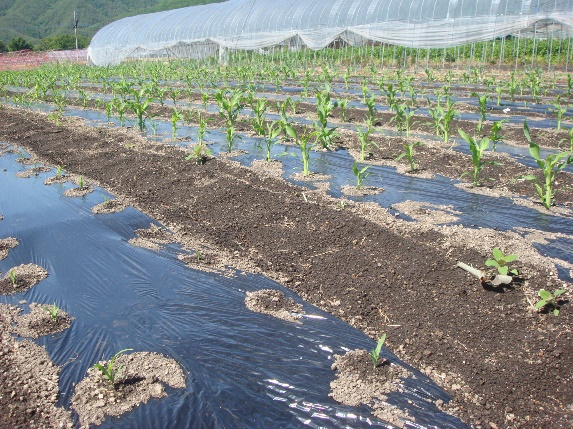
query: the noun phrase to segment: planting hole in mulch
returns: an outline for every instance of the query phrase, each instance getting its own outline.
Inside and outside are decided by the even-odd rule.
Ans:
[[[48,273],[46,270],[39,266],[34,264],[23,264],[9,269],[0,282],[0,294],[12,294],[26,291],[47,277]]]
[[[43,166],[38,166],[25,170],[26,171],[16,173],[16,176],[20,178],[28,178],[34,176],[38,176],[40,173],[47,172],[51,171],[51,168]]]
[[[407,378],[411,373],[405,369],[381,358],[375,368],[368,352],[364,350],[356,350],[348,352],[342,356],[338,355],[333,356],[335,360],[331,368],[336,371],[336,379],[331,382],[331,396],[337,401],[350,406],[357,406],[361,404],[369,405],[373,410],[373,414],[383,420],[400,428],[406,427],[403,419],[414,421],[406,412],[385,402],[389,393],[401,389],[401,379]]]
[[[359,190],[354,186],[346,185],[342,186],[342,190],[343,194],[350,196],[354,196],[359,197],[370,195],[374,195],[382,193],[384,190],[383,188],[370,186],[361,186]]]
[[[95,214],[104,214],[115,213],[123,211],[127,207],[125,203],[118,199],[108,199],[101,203],[96,205],[97,206],[92,207],[92,212]]]
[[[1,260],[5,259],[8,255],[9,250],[15,247],[19,244],[17,240],[15,238],[9,237],[4,239],[0,239],[0,260]]]
[[[153,250],[160,250],[163,245],[169,244],[175,241],[173,234],[168,231],[164,228],[151,224],[149,229],[139,229],[135,231],[137,237],[129,240],[128,242],[132,245]]]
[[[45,185],[60,184],[68,182],[72,180],[72,176],[67,174],[57,174],[57,175],[47,178],[44,182]]]
[[[22,337],[30,337],[36,339],[42,336],[48,335],[63,331],[69,328],[72,318],[66,313],[56,308],[52,305],[41,304],[32,302],[29,306],[31,311],[15,319],[16,326],[13,328],[13,332]]]
[[[117,357],[113,368],[121,368],[116,375],[114,386],[104,377],[98,369],[91,367],[87,372],[88,376],[78,383],[71,401],[71,407],[78,413],[81,427],[86,427],[93,424],[97,425],[102,423],[106,416],[118,416],[127,412],[142,403],[146,403],[152,398],[159,398],[167,396],[164,385],[176,388],[185,388],[185,376],[180,366],[173,360],[155,353],[143,352],[137,352]],[[107,367],[108,362],[99,362]]]
[[[276,290],[265,289],[252,292],[247,292],[245,300],[245,304],[248,309],[252,311],[270,315],[276,318],[292,322],[301,323],[299,320],[304,312],[301,304],[297,304],[292,298],[286,298],[283,292]]]

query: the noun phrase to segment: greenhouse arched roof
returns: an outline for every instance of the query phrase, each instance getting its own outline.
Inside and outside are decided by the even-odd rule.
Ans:
[[[183,8],[121,19],[102,28],[93,38],[88,51],[89,60],[96,65],[116,64],[126,59],[167,56],[200,58],[216,54],[220,48],[253,50],[278,45],[286,45],[320,50],[338,39],[350,45],[360,45],[367,41],[381,42],[410,47],[431,48],[448,47],[531,31],[541,31],[548,26],[558,26],[562,36],[573,34],[573,0],[321,0],[230,0],[224,2]]]

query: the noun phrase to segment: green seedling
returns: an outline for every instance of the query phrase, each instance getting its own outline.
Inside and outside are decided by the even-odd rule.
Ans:
[[[54,304],[51,306],[46,306],[42,307],[44,310],[48,312],[53,322],[56,322],[57,320],[60,309]]]
[[[130,351],[134,349],[123,349],[115,354],[109,361],[106,366],[99,364],[94,364],[92,367],[99,370],[104,378],[107,379],[111,386],[114,386],[117,374],[123,368],[123,363],[116,368],[114,368],[115,362],[118,357],[127,351]]]
[[[363,181],[372,173],[370,173],[366,171],[370,168],[370,166],[366,166],[361,169],[360,170],[356,162],[355,161],[352,167],[353,174],[354,174],[357,180],[356,189],[360,191]]]
[[[557,290],[552,293],[544,289],[542,289],[537,293],[541,299],[534,305],[536,309],[548,308],[555,316],[559,316],[559,306],[557,302],[557,298],[565,293],[566,291],[565,289],[561,289]]]
[[[339,102],[340,112],[341,116],[341,120],[344,122],[346,122],[346,111],[349,101],[348,99],[341,99]]]
[[[360,161],[364,161],[368,152],[369,154],[370,147],[373,146],[379,147],[376,143],[368,140],[371,132],[371,127],[368,123],[366,130],[363,130],[359,127],[357,127],[358,136],[360,143]]]
[[[265,136],[265,130],[264,126],[265,122],[265,114],[267,107],[267,102],[262,99],[257,99],[256,102],[251,105],[251,107],[256,117],[251,120],[251,121],[254,130],[257,135]]]
[[[84,177],[80,175],[79,177],[78,184],[80,189],[84,189],[85,185],[83,178]]]
[[[554,114],[555,112],[557,122],[557,126],[556,131],[560,131],[562,128],[562,122],[564,114],[566,113],[569,107],[570,106],[564,105],[566,106],[562,106],[558,100],[557,102],[553,104],[553,109],[551,109]]]
[[[172,138],[175,139],[177,135],[177,126],[179,121],[183,119],[183,115],[175,108],[173,108],[171,121],[172,127]]]
[[[405,150],[405,151],[398,155],[398,157],[394,160],[398,161],[404,157],[406,157],[410,165],[410,172],[413,172],[419,167],[415,164],[414,159],[414,148],[417,146],[422,146],[422,142],[417,142],[412,144],[408,144],[404,143],[403,146]]]
[[[518,255],[512,254],[505,255],[500,249],[496,247],[492,251],[493,259],[489,259],[485,261],[485,266],[496,267],[499,274],[504,275],[508,275],[508,272],[514,275],[518,275],[518,271],[515,269],[509,270],[508,264],[518,259]]]
[[[496,146],[498,142],[503,140],[505,138],[501,133],[503,127],[503,123],[508,122],[507,118],[502,120],[493,122],[490,133],[490,139],[493,143],[492,151],[496,151]]]
[[[204,145],[197,145],[193,147],[193,148],[190,154],[184,158],[186,161],[194,159],[197,165],[202,165],[206,162],[207,158],[212,155],[212,151]]]
[[[66,166],[59,166],[59,164],[56,168],[56,175],[57,177],[61,177],[63,173],[63,168]]]
[[[553,186],[555,181],[556,175],[568,165],[573,163],[573,152],[568,151],[550,155],[544,160],[540,158],[540,149],[538,145],[531,140],[529,128],[526,121],[524,121],[524,134],[529,143],[529,153],[535,160],[540,169],[543,171],[544,179],[544,183],[534,175],[526,175],[518,177],[518,179],[533,181],[543,206],[550,209],[553,204],[555,195],[558,191],[554,190]]]
[[[272,148],[277,142],[276,138],[280,135],[281,131],[282,131],[280,125],[275,120],[274,122],[266,124],[265,142],[266,150],[266,156],[265,158],[266,162],[271,162],[272,158],[271,153]]]
[[[487,107],[487,103],[489,96],[487,93],[481,96],[473,91],[472,96],[473,96],[477,98],[480,112],[480,119],[482,122],[486,120]]]
[[[9,273],[10,277],[13,287],[16,287],[17,285],[17,277],[16,273],[14,269],[11,269]]]
[[[373,365],[374,370],[377,366],[380,356],[381,351],[386,339],[387,334],[385,332],[380,338],[377,343],[376,347],[369,353],[369,355],[373,364]]]
[[[314,133],[306,133],[299,136],[295,128],[290,124],[285,125],[285,132],[288,137],[294,140],[296,146],[298,146],[301,151],[301,158],[303,165],[303,175],[307,177],[310,173],[309,169],[310,157],[310,151],[314,145],[310,141]]]
[[[201,259],[201,255],[199,251],[197,249],[195,252],[195,257],[198,263]]]
[[[151,122],[151,126],[153,134],[153,135],[157,135],[157,130],[160,122],[152,120]]]
[[[496,161],[485,162],[483,158],[485,151],[489,149],[491,141],[487,137],[482,139],[478,142],[473,138],[467,135],[463,130],[459,129],[459,133],[464,140],[469,143],[472,156],[473,172],[464,172],[461,177],[471,173],[472,177],[472,187],[477,187],[479,184],[478,176],[484,165],[490,164],[491,165],[502,165]]]

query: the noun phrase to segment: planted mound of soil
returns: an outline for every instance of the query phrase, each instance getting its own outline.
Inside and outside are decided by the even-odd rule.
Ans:
[[[361,186],[360,189],[357,189],[356,186],[344,185],[346,186],[342,186],[342,191],[345,195],[352,196],[361,196],[374,195],[382,193],[385,190],[382,188],[370,186]]]
[[[29,337],[37,339],[42,336],[48,335],[63,331],[69,327],[72,320],[67,313],[59,310],[55,318],[52,317],[49,311],[52,306],[34,303],[30,303],[30,312],[15,319],[16,325],[13,329],[13,332],[22,337]]]
[[[67,182],[71,180],[73,180],[72,179],[71,175],[65,174],[59,174],[61,175],[57,175],[47,178],[44,182],[45,185],[59,184]]]
[[[91,209],[94,214],[102,214],[115,213],[123,211],[126,207],[125,203],[118,199],[110,199],[98,204]]]
[[[12,294],[25,291],[32,287],[47,277],[48,273],[46,270],[39,266],[34,264],[22,264],[11,269],[5,274],[3,279],[0,282],[0,294]]]
[[[293,322],[299,322],[300,315],[305,313],[302,309],[302,305],[297,303],[291,298],[286,298],[283,292],[276,290],[265,289],[252,292],[247,292],[245,300],[245,304],[248,309],[252,311],[270,315],[277,318]]]
[[[43,172],[47,172],[51,170],[51,168],[43,166],[38,166],[40,167],[34,167],[30,169],[24,170],[26,171],[16,173],[16,176],[20,178],[28,178],[32,176],[38,176],[39,174]]]
[[[155,353],[143,352],[137,352],[127,355],[122,355],[115,360],[114,368],[121,368],[116,377],[114,386],[104,377],[98,369],[91,367],[88,371],[88,376],[77,385],[75,393],[71,401],[72,408],[78,413],[80,425],[84,427],[93,424],[100,424],[104,421],[106,416],[118,416],[151,399],[166,396],[164,385],[168,385],[173,388],[185,388],[185,377],[182,369],[175,361]],[[108,362],[100,362],[101,365],[107,366]]]
[[[348,352],[344,356],[335,355],[332,369],[336,371],[336,379],[331,382],[331,396],[337,401],[350,406],[357,406],[361,404],[369,405],[373,410],[374,415],[389,423],[401,428],[405,427],[402,418],[414,421],[408,414],[391,405],[385,403],[388,393],[400,390],[401,380],[411,375],[406,369],[380,358],[375,368],[368,352],[364,350],[356,350]]]
[[[457,215],[462,213],[454,210],[451,206],[437,205],[429,203],[422,203],[408,200],[400,203],[393,204],[392,208],[397,210],[406,215],[419,222],[435,225],[450,223],[456,222],[459,218]]]
[[[173,243],[174,239],[173,235],[165,229],[152,224],[149,229],[139,229],[135,231],[137,237],[129,240],[129,243],[135,246],[155,250],[160,250],[163,245]]]
[[[17,240],[15,238],[9,237],[4,239],[0,239],[0,260],[2,260],[6,258],[8,254],[9,250],[15,247],[19,244]]]
[[[93,188],[92,188],[88,186],[84,186],[82,187],[72,188],[65,191],[63,195],[70,197],[81,197],[93,192]]]
[[[59,392],[58,388],[59,368],[53,365],[45,349],[29,341],[19,341],[9,333],[12,321],[19,311],[16,307],[0,305],[0,360],[2,364],[0,376],[0,427],[13,429],[44,428],[73,428],[70,412],[55,406]]]

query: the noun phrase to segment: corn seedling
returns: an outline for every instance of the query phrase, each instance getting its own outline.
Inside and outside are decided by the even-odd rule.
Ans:
[[[376,116],[377,110],[375,106],[375,97],[376,96],[372,95],[371,96],[366,99],[365,98],[365,103],[368,109],[368,113],[366,121],[374,125]]]
[[[479,184],[478,176],[484,165],[488,164],[493,165],[501,165],[495,161],[487,162],[483,161],[483,156],[485,151],[489,149],[491,141],[487,137],[482,139],[478,142],[472,137],[468,136],[464,131],[460,129],[459,132],[460,136],[469,144],[472,156],[473,172],[467,172],[463,173],[461,177],[462,177],[468,174],[472,174],[472,186],[476,188]]]
[[[276,138],[278,137],[281,132],[281,127],[277,123],[277,121],[265,125],[267,129],[265,136],[266,154],[265,161],[269,163],[272,159],[271,152],[272,148],[277,142]]]
[[[183,115],[175,108],[173,108],[171,121],[172,127],[172,138],[175,139],[177,135],[177,125],[179,121],[183,119]]]
[[[501,102],[501,98],[503,93],[503,88],[501,85],[497,85],[499,86],[496,86],[497,100],[497,106],[500,106]]]
[[[46,306],[42,307],[44,310],[48,312],[52,320],[52,322],[56,322],[57,320],[60,309],[54,304],[51,306]]]
[[[157,135],[157,130],[159,126],[160,123],[158,121],[152,120],[151,123],[152,132],[154,136]]]
[[[265,114],[267,107],[267,102],[262,99],[257,99],[256,102],[252,103],[251,107],[255,115],[255,116],[251,121],[254,130],[256,134],[261,136],[265,135],[265,130],[264,126],[265,122]]]
[[[132,349],[123,349],[115,354],[109,361],[106,366],[99,364],[94,364],[92,367],[99,370],[104,378],[107,379],[111,386],[115,385],[116,376],[123,367],[123,364],[121,364],[116,368],[114,368],[116,359],[123,354],[128,351],[134,350]]]
[[[563,142],[568,142],[570,147],[569,150],[570,151],[573,153],[573,127],[568,129],[568,138],[566,139],[562,139],[559,144],[558,146],[560,147]]]
[[[327,85],[326,89],[318,93],[317,94],[317,111],[318,121],[314,122],[316,141],[321,143],[322,148],[327,149],[331,147],[333,143],[333,139],[339,135],[336,131],[336,127],[332,128],[328,128],[328,118],[334,108],[338,106],[337,102],[332,103],[330,96],[330,87]]]
[[[215,93],[215,97],[219,110],[219,114],[225,121],[228,128],[233,127],[239,114],[243,108],[242,101],[243,97],[243,93],[239,91],[225,91],[222,88]]]
[[[56,175],[57,177],[61,177],[63,173],[63,170],[64,166],[61,166],[59,164],[56,168]]]
[[[113,113],[114,103],[115,105],[114,100],[112,100],[110,101],[105,103],[105,109],[107,117],[107,121],[108,123],[111,122],[111,118]]]
[[[549,210],[553,204],[555,194],[559,191],[554,191],[553,186],[557,174],[568,165],[573,163],[573,152],[568,151],[550,155],[544,160],[540,158],[540,149],[538,145],[531,140],[529,128],[526,121],[524,121],[524,133],[530,147],[529,152],[536,162],[539,167],[543,172],[545,182],[541,182],[535,175],[526,175],[518,177],[518,179],[533,181],[542,204]]]
[[[203,145],[203,141],[206,134],[210,134],[210,133],[207,129],[207,125],[208,119],[203,119],[202,115],[200,112],[198,115],[198,120],[197,141],[198,145]]]
[[[507,118],[502,120],[493,122],[490,133],[490,139],[493,143],[492,151],[496,151],[496,146],[498,142],[503,140],[505,138],[501,133],[503,127],[503,123],[508,122]]]
[[[380,338],[377,343],[376,347],[369,353],[369,355],[373,364],[373,365],[374,370],[377,366],[380,356],[381,351],[386,339],[387,334],[385,332]]]
[[[367,171],[370,167],[371,166],[366,166],[361,169],[360,170],[356,162],[355,161],[352,167],[353,174],[355,175],[357,181],[356,188],[358,190],[360,190],[362,185],[364,181],[371,173],[367,172]]]
[[[405,151],[398,155],[398,156],[395,160],[399,160],[404,157],[406,157],[410,165],[410,172],[413,172],[419,167],[415,164],[414,159],[414,147],[418,146],[422,146],[422,142],[415,142],[417,143],[409,144],[403,144]]]
[[[365,161],[367,153],[369,153],[370,148],[372,145],[378,147],[376,143],[368,140],[371,132],[371,127],[368,123],[366,130],[363,130],[359,127],[357,127],[358,136],[360,143],[360,161]]]
[[[16,287],[17,285],[17,275],[14,269],[11,269],[9,273],[10,277],[13,287]]]
[[[303,165],[303,175],[307,177],[310,173],[309,169],[310,155],[310,150],[312,149],[313,145],[310,140],[314,133],[306,133],[299,136],[295,128],[291,124],[287,124],[285,128],[285,132],[289,138],[294,139],[295,145],[299,147],[301,151],[301,158]]]
[[[134,100],[127,100],[126,102],[130,110],[136,115],[138,122],[138,126],[140,131],[144,131],[146,127],[145,122],[148,117],[149,117],[148,113],[149,105],[152,100],[151,98],[146,98],[147,94],[147,89],[142,87],[139,91],[132,89],[131,94]]]
[[[518,275],[518,271],[515,269],[509,270],[508,264],[518,259],[518,255],[512,254],[505,255],[500,249],[496,247],[492,250],[492,254],[493,258],[485,260],[485,265],[488,266],[497,268],[499,274],[504,275],[508,275],[508,272],[514,275]]]
[[[232,152],[233,148],[233,144],[236,138],[242,139],[242,137],[240,136],[235,135],[235,130],[234,126],[228,126],[226,130],[226,139],[227,143],[226,150],[228,153]]]
[[[480,95],[474,92],[473,91],[472,96],[477,97],[479,109],[480,111],[480,118],[481,122],[486,120],[487,107],[487,103],[489,96],[487,93],[480,96]]]
[[[562,106],[558,100],[557,102],[553,104],[553,109],[551,109],[556,115],[557,126],[556,131],[560,131],[562,128],[562,122],[564,114],[567,112],[569,106]]]
[[[445,143],[449,143],[449,137],[451,125],[455,117],[455,116],[459,116],[459,112],[455,111],[453,108],[453,104],[449,98],[448,98],[446,106],[447,110],[443,109],[440,105],[437,109],[441,109],[441,120],[438,126],[442,134]]]
[[[344,122],[346,122],[346,111],[348,104],[349,100],[347,99],[343,99],[339,101],[340,112],[341,116],[341,120]]]
[[[78,185],[80,189],[84,189],[85,185],[83,178],[84,177],[80,175],[79,177],[78,184]]]
[[[552,312],[554,316],[559,316],[559,309],[558,298],[566,292],[565,288],[557,290],[552,293],[544,289],[540,289],[538,293],[540,299],[535,305],[536,309],[548,308]]]

